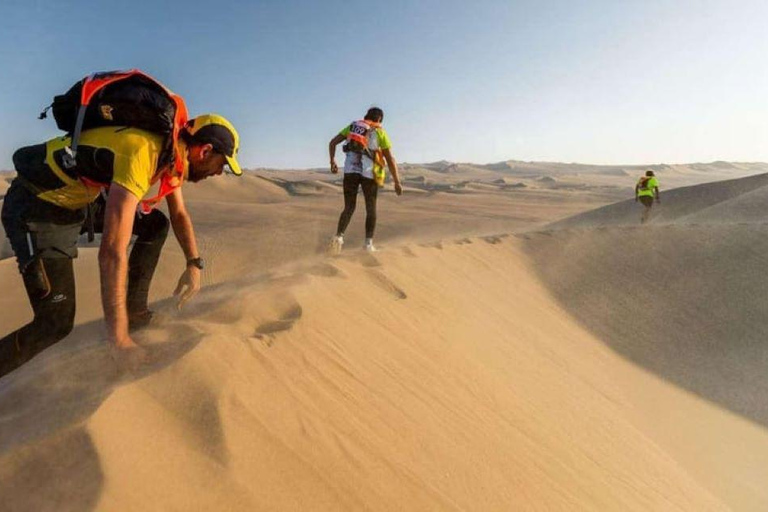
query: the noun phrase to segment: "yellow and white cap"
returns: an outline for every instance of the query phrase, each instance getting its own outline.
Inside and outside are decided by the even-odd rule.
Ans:
[[[213,147],[214,151],[223,154],[232,173],[238,176],[242,175],[242,171],[240,166],[236,159],[239,148],[239,136],[233,125],[226,119],[222,116],[215,114],[204,114],[191,119],[187,124],[186,129],[196,143],[210,143]]]

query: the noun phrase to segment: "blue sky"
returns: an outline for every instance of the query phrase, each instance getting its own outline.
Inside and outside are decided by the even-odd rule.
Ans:
[[[47,139],[58,133],[52,120],[38,121],[35,116],[57,94],[91,71],[139,67],[185,97],[192,114],[214,111],[225,115],[238,127],[242,140],[241,161],[244,166],[294,168],[327,165],[327,142],[341,127],[375,104],[386,110],[385,123],[399,161],[422,162],[439,160],[489,162],[511,159],[601,163],[641,163],[727,160],[768,161],[768,66],[767,5],[757,1],[516,1],[392,0],[376,3],[329,1],[133,1],[1,0],[0,11],[0,168],[9,168],[13,148]]]

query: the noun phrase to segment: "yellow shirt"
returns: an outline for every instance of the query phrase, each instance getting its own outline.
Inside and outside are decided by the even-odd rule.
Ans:
[[[61,137],[49,140],[46,144],[46,163],[62,183],[62,187],[42,193],[39,198],[68,209],[80,209],[97,198],[100,190],[99,184],[115,183],[125,188],[140,199],[148,192],[158,169],[158,162],[163,149],[164,136],[133,128],[111,127],[102,127],[83,131],[77,151],[77,165],[72,169],[65,169],[61,162],[65,147],[71,145],[70,137]]]
[[[637,188],[637,196],[641,197],[645,196],[654,197],[654,189],[658,188],[659,184],[656,177],[649,177],[645,182],[643,177],[638,183]]]

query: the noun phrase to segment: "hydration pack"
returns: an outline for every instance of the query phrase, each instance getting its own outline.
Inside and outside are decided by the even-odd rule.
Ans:
[[[379,186],[383,186],[385,181],[384,160],[381,149],[371,149],[368,144],[369,138],[375,131],[376,129],[381,127],[381,123],[367,120],[359,120],[350,124],[349,131],[346,142],[342,147],[343,152],[348,153],[357,153],[372,161],[374,178]]]
[[[165,136],[165,142],[158,169],[169,166],[177,172],[183,169],[182,155],[178,152],[178,140],[180,132],[187,122],[188,114],[183,98],[175,94],[153,78],[137,69],[125,71],[113,71],[93,73],[74,84],[66,93],[54,97],[53,103],[40,114],[39,119],[45,119],[50,108],[58,127],[69,134],[72,140],[63,160],[64,167],[70,169],[74,167],[81,132],[88,129],[107,126],[120,126],[136,128]]]
[[[71,145],[66,148],[62,160],[63,167],[69,171],[76,166],[77,149],[82,131],[98,127],[115,126],[136,128],[164,136],[164,142],[156,171],[160,181],[160,189],[157,195],[139,202],[139,211],[149,214],[155,205],[182,185],[185,155],[181,154],[178,145],[180,134],[188,122],[188,112],[183,98],[175,94],[155,79],[139,70],[134,69],[125,71],[113,71],[93,73],[74,84],[65,94],[55,96],[52,104],[40,113],[39,119],[45,119],[50,108],[58,127],[71,137]],[[85,183],[89,186],[107,187],[109,184]]]
[[[368,142],[369,136],[382,124],[366,120],[359,120],[350,124],[349,131],[346,142],[342,147],[343,152],[348,152],[357,153],[366,156],[372,160],[375,160],[375,156],[374,151],[370,150],[368,146]]]

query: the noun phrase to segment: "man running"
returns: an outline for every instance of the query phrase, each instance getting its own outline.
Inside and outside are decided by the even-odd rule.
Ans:
[[[200,272],[204,265],[197,248],[192,222],[185,206],[180,185],[185,180],[197,182],[222,173],[226,165],[237,176],[242,172],[235,158],[240,139],[233,126],[221,116],[210,114],[191,119],[182,130],[178,146],[184,167],[182,178],[165,194],[171,221],[159,210],[153,209],[148,213],[137,213],[140,202],[158,178],[158,165],[164,146],[164,137],[135,128],[99,127],[82,132],[74,169],[66,168],[61,162],[71,142],[70,137],[59,137],[42,144],[21,148],[12,156],[17,175],[6,194],[2,210],[2,222],[13,249],[34,314],[33,321],[0,340],[0,376],[9,373],[48,347],[64,338],[72,329],[75,315],[75,284],[72,259],[77,256],[76,244],[85,220],[84,206],[100,199],[90,191],[88,183],[109,183],[109,192],[100,204],[91,204],[89,225],[102,234],[99,255],[102,301],[109,340],[121,355],[142,354],[128,331],[147,325],[152,315],[147,306],[149,288],[170,224],[187,260],[175,294],[181,294],[180,307],[200,290]],[[129,256],[127,251],[132,234],[138,236]]]
[[[366,206],[366,220],[365,224],[366,236],[364,248],[371,253],[376,250],[373,244],[376,222],[376,207],[378,188],[384,184],[384,159],[393,179],[395,191],[399,197],[403,192],[396,162],[391,150],[392,146],[389,137],[381,125],[384,114],[381,108],[373,107],[366,114],[363,120],[354,122],[344,128],[329,142],[330,168],[332,173],[338,173],[338,167],[335,161],[336,146],[346,140],[343,150],[346,154],[344,169],[343,189],[345,205],[338,222],[337,232],[331,241],[331,251],[338,254],[343,246],[345,233],[356,207],[358,189],[362,188]]]
[[[635,188],[635,200],[641,202],[644,208],[641,218],[641,224],[644,224],[649,219],[654,200],[660,203],[659,184],[654,172],[649,170],[638,182]]]

